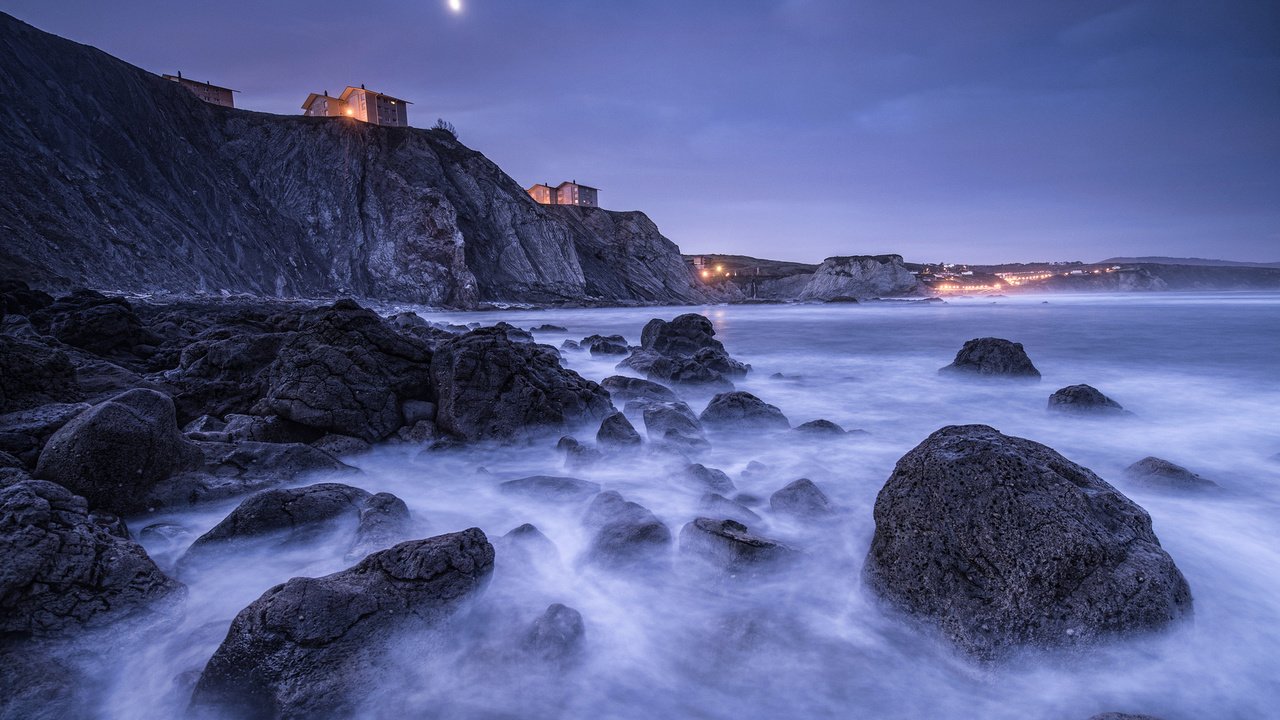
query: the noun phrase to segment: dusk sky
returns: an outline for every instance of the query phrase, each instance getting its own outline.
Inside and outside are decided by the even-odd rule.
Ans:
[[[439,116],[455,123],[462,141],[490,157],[521,184],[572,179],[599,187],[604,208],[644,210],[686,252],[728,252],[810,262],[835,254],[900,253],[910,261],[1098,260],[1115,255],[1165,255],[1280,262],[1280,4],[1271,0],[1207,2],[856,2],[849,0],[606,1],[602,0],[462,0],[462,12],[450,12],[447,0],[398,0],[181,3],[137,0],[0,0],[0,8],[42,29],[94,46],[153,72],[174,72],[238,89],[237,107],[294,115],[308,92],[361,84],[411,101],[410,124],[428,128]]]

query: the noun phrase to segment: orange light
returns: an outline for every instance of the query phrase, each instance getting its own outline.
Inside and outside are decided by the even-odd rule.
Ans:
[[[708,278],[710,275],[709,271],[705,270],[701,271],[701,276],[704,278]]]
[[[347,108],[346,113],[348,116],[352,116],[353,115],[353,111],[352,109],[348,109]]]

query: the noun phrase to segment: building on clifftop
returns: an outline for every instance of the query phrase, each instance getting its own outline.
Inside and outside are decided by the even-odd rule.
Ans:
[[[378,125],[396,127],[408,127],[407,106],[410,102],[381,93],[367,90],[363,84],[358,88],[349,85],[338,97],[330,96],[326,90],[322,94],[310,93],[302,105],[305,116],[350,117],[360,121]]]
[[[537,203],[552,205],[572,205],[590,207],[598,207],[598,188],[579,184],[575,181],[564,181],[555,187],[543,183],[535,184],[526,190]]]
[[[163,74],[161,78],[176,82],[191,92],[198,98],[207,103],[234,108],[233,93],[238,91],[214,85],[208,82],[200,82],[183,78],[181,72],[176,75]]]

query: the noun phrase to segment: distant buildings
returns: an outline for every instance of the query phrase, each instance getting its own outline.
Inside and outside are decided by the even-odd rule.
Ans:
[[[527,192],[537,203],[551,205],[574,205],[588,207],[598,207],[598,189],[593,187],[579,184],[574,181],[566,181],[554,187],[547,184],[536,184],[528,188]]]
[[[164,79],[176,82],[191,92],[201,100],[207,103],[228,107],[234,107],[233,93],[237,91],[203,82],[193,81],[182,77],[181,71],[176,75],[162,74]]]
[[[396,127],[407,127],[407,101],[381,93],[367,90],[362,84],[359,88],[349,86],[337,97],[330,96],[326,90],[321,94],[313,93],[309,94],[302,106],[305,116],[349,117],[365,122],[378,125]]]

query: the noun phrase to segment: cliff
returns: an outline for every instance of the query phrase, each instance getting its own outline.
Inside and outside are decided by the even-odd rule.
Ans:
[[[1274,291],[1280,289],[1280,269],[1263,267],[1142,264],[1107,273],[1057,276],[1035,283],[1022,286],[1018,290],[1031,292],[1048,291],[1078,292],[1085,291],[1118,292],[1163,291]]]
[[[858,298],[889,297],[925,294],[917,277],[904,267],[902,257],[897,255],[849,256],[827,258],[818,268],[796,297],[801,301],[824,300],[847,297]]]
[[[539,206],[495,164],[442,131],[371,126],[347,119],[271,115],[206,105],[180,87],[95,49],[56,37],[0,13],[0,159],[7,170],[0,178],[0,277],[15,277],[54,291],[79,286],[129,292],[228,293],[321,298],[347,294],[371,299],[466,307],[481,301],[534,302],[699,302],[709,297],[693,279],[675,247],[643,213]]]

